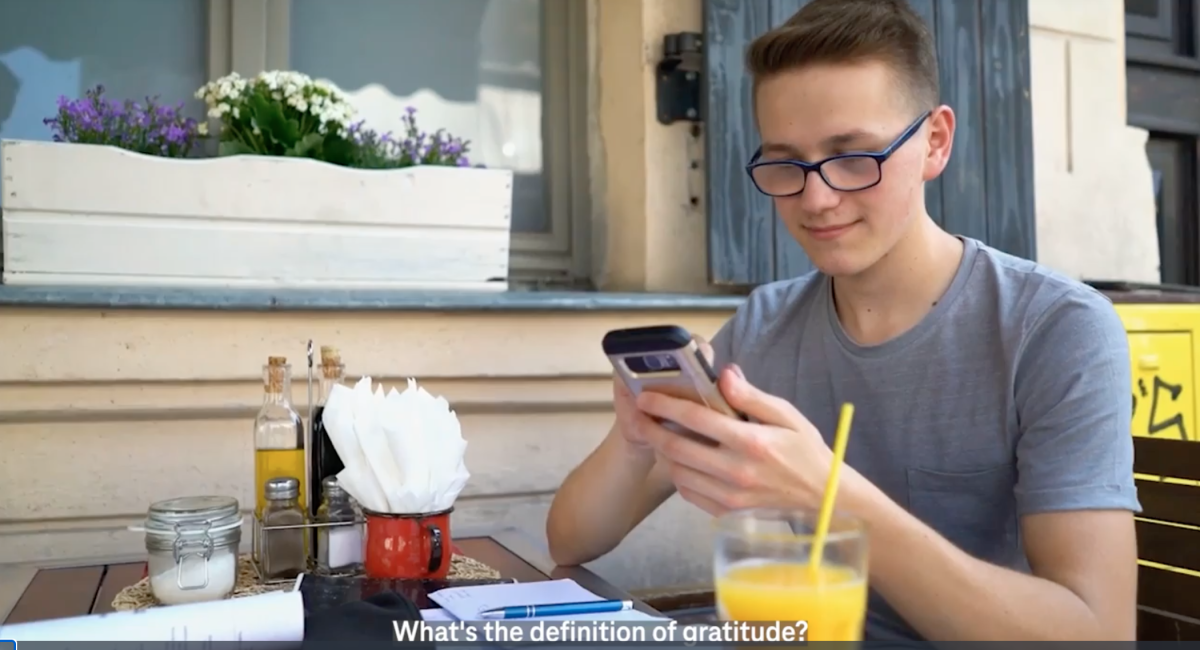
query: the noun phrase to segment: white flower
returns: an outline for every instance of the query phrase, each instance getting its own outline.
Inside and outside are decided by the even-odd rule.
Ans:
[[[207,113],[208,117],[213,118],[220,118],[231,111],[231,108],[229,104],[218,104],[209,109]]]
[[[252,93],[287,107],[299,113],[308,115],[315,119],[319,132],[326,133],[347,130],[357,113],[347,96],[334,84],[325,79],[315,80],[305,74],[294,71],[271,70],[261,72],[249,80],[235,73],[210,81],[197,90],[195,96],[204,101],[210,118],[224,120],[241,118],[244,114],[241,110]],[[258,126],[251,125],[254,132],[258,133]]]

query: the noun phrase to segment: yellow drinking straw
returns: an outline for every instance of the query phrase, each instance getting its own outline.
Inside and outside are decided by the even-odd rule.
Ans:
[[[837,493],[840,469],[843,464],[854,411],[853,403],[843,403],[841,410],[835,435],[833,454],[833,458],[819,513],[812,549],[810,555],[810,568],[815,571],[821,566],[825,540],[830,526]]]

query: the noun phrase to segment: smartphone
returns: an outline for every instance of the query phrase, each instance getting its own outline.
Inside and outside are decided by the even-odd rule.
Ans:
[[[717,384],[718,376],[689,332],[681,327],[670,325],[611,330],[603,337],[602,346],[615,371],[634,395],[644,391],[653,391],[692,401],[729,416],[748,421],[746,416],[730,406],[723,397]],[[673,430],[680,431],[680,426],[667,422]]]

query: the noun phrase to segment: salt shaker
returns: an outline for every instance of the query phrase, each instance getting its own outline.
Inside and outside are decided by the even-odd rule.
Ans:
[[[305,539],[305,515],[299,503],[300,481],[293,477],[277,477],[266,480],[264,487],[265,505],[262,513],[263,535],[261,553],[264,577],[268,580],[287,579],[294,578],[306,570],[307,558]],[[269,529],[276,526],[288,528]]]
[[[329,476],[322,481],[323,501],[318,510],[316,523],[325,524],[335,524],[340,523],[344,525],[325,525],[317,528],[318,545],[317,560],[318,570],[325,573],[356,572],[361,566],[363,549],[362,524],[354,523],[358,517],[349,495],[338,483],[336,476]]]

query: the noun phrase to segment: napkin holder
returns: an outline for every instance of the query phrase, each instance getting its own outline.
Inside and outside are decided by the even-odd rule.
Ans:
[[[416,514],[398,514],[374,512],[364,508],[363,513],[366,521],[364,533],[364,573],[369,578],[390,580],[421,579],[443,580],[448,578],[452,562],[453,544],[450,519],[453,511],[453,507],[442,511]]]
[[[413,514],[397,514],[370,511],[360,503],[356,509],[356,517],[353,521],[325,522],[312,521],[320,504],[306,504],[304,523],[285,525],[267,525],[258,512],[253,513],[253,550],[251,563],[258,583],[263,585],[292,583],[296,578],[268,579],[260,561],[262,546],[269,532],[303,528],[307,560],[307,573],[343,577],[363,576],[378,579],[444,580],[448,578],[455,548],[450,532],[450,517],[454,506],[439,512],[424,512]],[[314,555],[319,530],[326,528],[360,526],[364,545],[363,562],[345,571],[318,571],[317,559]],[[313,342],[310,338],[307,345],[307,373],[308,413],[304,444],[305,485],[310,487],[317,478],[312,475],[314,447],[314,420],[316,408],[313,396],[314,368]],[[412,557],[403,557],[396,553],[372,552],[372,546],[383,548],[387,546],[381,539],[391,539],[393,544],[412,541],[425,550]]]

